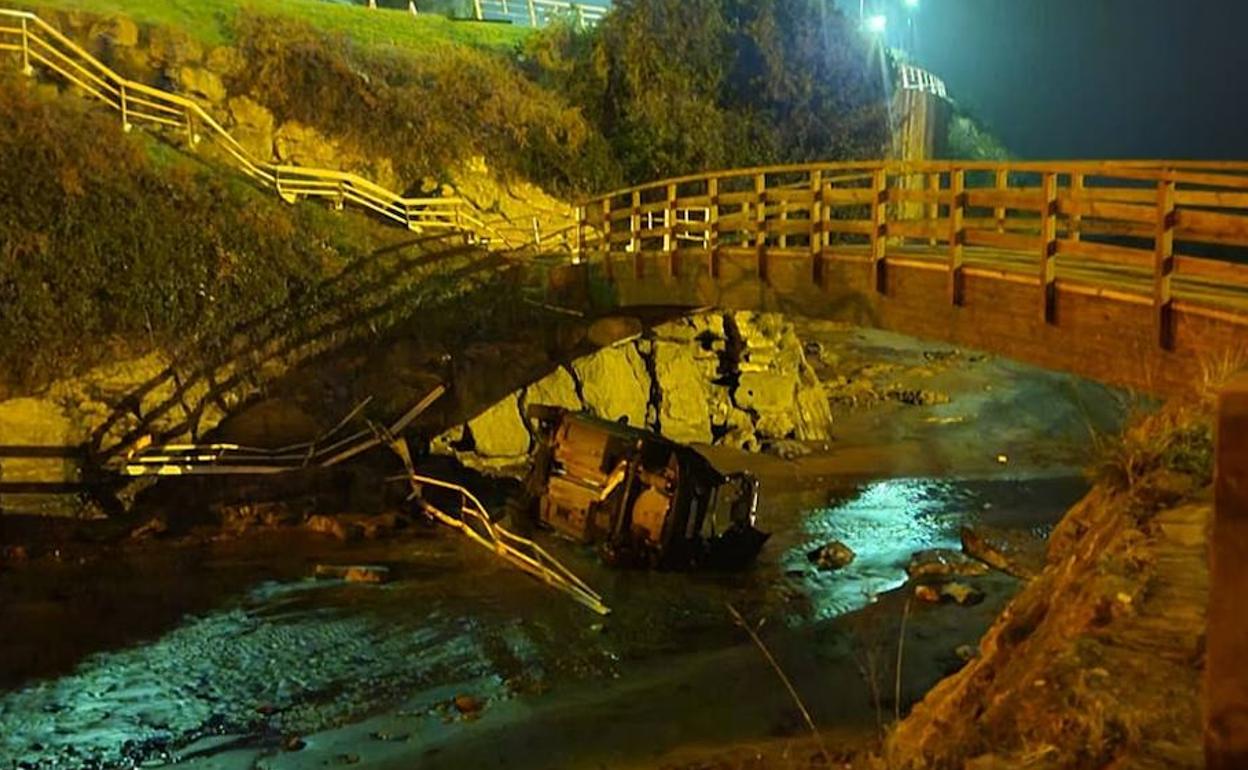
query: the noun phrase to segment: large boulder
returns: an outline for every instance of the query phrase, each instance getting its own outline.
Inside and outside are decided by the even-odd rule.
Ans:
[[[200,98],[214,104],[225,102],[228,92],[220,76],[208,69],[187,66],[183,66],[178,71],[178,82],[182,91],[193,96]]]
[[[651,379],[641,356],[633,344],[624,344],[604,349],[574,362],[573,367],[582,388],[585,405],[595,416],[614,421],[626,419],[627,424],[637,427],[645,427],[651,388]]]
[[[148,52],[154,62],[166,67],[177,67],[202,62],[204,55],[203,46],[185,31],[163,26],[157,26],[150,29],[149,33]]]
[[[580,411],[583,407],[577,388],[576,383],[570,372],[564,366],[560,366],[545,377],[527,388],[524,395],[524,405],[544,405],[561,407],[575,411]]]
[[[261,161],[269,161],[273,156],[273,147],[275,124],[274,116],[265,107],[246,97],[237,97],[229,99],[228,108],[234,122],[232,133],[236,140],[249,152]]]
[[[102,40],[113,46],[132,48],[138,46],[140,37],[138,26],[132,19],[124,16],[111,16],[95,23],[90,29],[89,37],[94,40]]]
[[[529,453],[530,435],[521,415],[518,394],[511,394],[468,423],[468,428],[473,437],[476,453],[487,458],[502,458],[521,457]]]
[[[692,344],[659,340],[654,343],[654,369],[660,394],[659,423],[663,435],[675,441],[686,443],[710,443],[712,439],[710,407],[712,399],[710,382],[694,354],[695,348]]]
[[[606,347],[621,341],[637,337],[643,333],[643,325],[639,319],[629,316],[608,316],[594,321],[589,327],[586,335],[588,340],[597,347]]]
[[[906,567],[907,574],[913,580],[946,580],[956,577],[979,576],[987,574],[988,566],[982,562],[971,558],[961,552],[949,549],[926,549],[913,554]]]
[[[797,372],[771,371],[747,371],[740,375],[739,383],[734,395],[734,401],[738,407],[755,412],[761,416],[770,413],[787,413],[792,409],[798,382]]]
[[[349,144],[337,141],[304,124],[292,121],[281,124],[274,134],[274,149],[278,160],[282,163],[312,168],[334,169],[360,175],[387,189],[396,190],[401,186],[390,159],[365,157],[358,149]]]
[[[832,436],[833,416],[827,392],[818,378],[808,365],[803,364],[800,373],[794,401],[797,427],[797,438],[809,441],[828,441]]]

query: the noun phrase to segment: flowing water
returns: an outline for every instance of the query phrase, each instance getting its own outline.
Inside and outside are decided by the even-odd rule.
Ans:
[[[917,549],[957,546],[960,525],[979,521],[1034,531],[1040,538],[1085,488],[1077,476],[1021,478],[889,479],[834,491],[765,486],[760,524],[774,534],[753,569],[731,574],[687,574],[613,571],[599,565],[592,553],[566,543],[547,544],[602,594],[615,611],[600,619],[443,530],[420,530],[393,542],[350,546],[278,535],[241,553],[229,542],[182,549],[177,569],[155,572],[172,601],[189,586],[221,573],[268,572],[269,580],[238,582],[187,614],[118,648],[92,653],[64,673],[24,682],[0,696],[0,767],[153,767],[180,759],[204,766],[247,766],[257,756],[306,765],[317,755],[346,763],[361,755],[383,767],[388,755],[401,767],[416,752],[426,767],[484,759],[507,766],[561,766],[530,747],[524,765],[505,741],[466,741],[492,729],[505,735],[577,733],[557,740],[568,752],[585,742],[580,723],[614,725],[581,749],[588,757],[627,756],[685,742],[783,734],[796,728],[791,708],[730,619],[725,604],[771,624],[768,633],[807,679],[843,679],[848,652],[829,624],[905,582],[904,563]],[[312,563],[376,560],[393,566],[395,581],[381,587],[308,580]],[[839,539],[858,552],[854,563],[837,572],[821,572],[808,562],[807,551]],[[141,577],[152,568],[144,551],[121,556],[109,569]],[[488,706],[478,719],[465,719],[448,703],[457,692],[470,694]],[[811,699],[827,715],[843,708],[832,689]],[[301,753],[279,750],[287,735],[313,736]],[[390,720],[363,735],[348,726],[370,718]],[[111,622],[124,623],[143,606],[121,608]],[[94,629],[68,626],[59,633],[90,636]],[[723,676],[724,698],[713,694]]]

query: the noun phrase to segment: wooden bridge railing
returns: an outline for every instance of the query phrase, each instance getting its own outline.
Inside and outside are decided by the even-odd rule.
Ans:
[[[478,20],[510,20],[521,19],[534,28],[544,26],[559,17],[571,17],[582,27],[598,23],[606,14],[609,9],[603,5],[565,0],[473,0],[473,17]]]
[[[757,259],[758,274],[766,280],[769,259],[809,259],[812,281],[822,284],[827,261],[870,262],[873,289],[884,292],[884,265],[902,262],[948,272],[948,302],[961,305],[963,277],[973,271],[1036,285],[1035,312],[1051,323],[1059,268],[1071,268],[1062,283],[1154,306],[1159,344],[1169,345],[1170,317],[1177,301],[1205,312],[1248,317],[1248,298],[1225,290],[1248,290],[1248,163],[1138,161],[1042,163],[877,162],[765,167],[681,177],[617,191],[583,203],[578,212],[581,257],[631,255],[639,272],[647,254],[703,258],[711,275],[718,276],[719,259],[726,254]]]
[[[15,53],[25,74],[34,75],[36,64],[61,77],[90,96],[118,111],[126,131],[136,124],[168,129],[184,134],[189,146],[196,146],[204,137],[214,142],[237,169],[290,202],[306,198],[327,200],[338,208],[350,204],[415,231],[452,229],[472,232],[508,246],[516,245],[460,198],[406,198],[360,176],[340,171],[275,164],[254,157],[203,107],[191,99],[124,78],[33,13],[0,8],[0,52]]]

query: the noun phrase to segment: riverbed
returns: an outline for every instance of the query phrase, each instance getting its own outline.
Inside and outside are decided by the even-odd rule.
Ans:
[[[806,729],[790,695],[730,612],[729,604],[757,629],[822,729],[864,740],[960,663],[958,647],[972,645],[1019,584],[997,572],[974,581],[987,597],[974,607],[916,605],[905,585],[904,564],[915,550],[957,546],[960,526],[979,523],[1027,532],[1038,542],[1087,488],[1078,469],[1086,459],[1088,415],[1112,424],[1112,397],[1071,379],[984,357],[933,368],[947,352],[921,343],[846,330],[813,328],[803,334],[839,351],[838,366],[855,356],[901,363],[888,379],[917,378],[950,398],[921,406],[889,400],[844,412],[837,440],[796,459],[715,452],[721,467],[749,467],[761,480],[760,528],[773,533],[755,566],[741,572],[684,574],[610,570],[589,550],[548,537],[542,543],[604,596],[612,615],[596,616],[446,530],[418,525],[386,540],[346,544],[296,529],[182,544],[137,544],[98,553],[80,548],[0,575],[1,630],[0,767],[326,767],[655,767],[687,747],[799,739]],[[366,585],[311,579],[319,563],[378,563],[392,569],[388,584]],[[809,562],[807,552],[838,539],[858,554],[846,569],[826,573]],[[892,662],[902,639],[906,650],[899,679]]]

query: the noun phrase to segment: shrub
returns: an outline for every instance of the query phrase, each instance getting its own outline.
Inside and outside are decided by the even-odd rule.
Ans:
[[[367,48],[356,46],[346,37],[326,34],[296,20],[241,13],[237,22],[237,40],[249,66],[230,84],[233,92],[248,93],[273,112],[279,121],[294,120],[315,127],[324,134],[347,138],[371,157],[391,158],[399,175],[411,185],[427,177],[442,179],[448,170],[474,156],[483,156],[491,168],[507,176],[524,176],[555,191],[584,189],[599,183],[597,164],[606,154],[603,141],[575,107],[525,78],[506,57],[484,50],[432,41],[426,50]]]
[[[261,308],[277,305],[307,289],[325,270],[354,257],[372,245],[363,232],[346,233],[326,212],[310,207],[288,207],[221,170],[200,166],[156,144],[141,132],[123,134],[117,116],[71,98],[43,96],[24,79],[0,78],[0,223],[0,384],[35,386],[99,361],[118,349],[132,351],[208,337]]]
[[[628,182],[635,182],[721,167],[880,156],[889,138],[880,61],[837,10],[810,0],[618,0],[613,11],[593,33],[583,33],[557,25],[527,39],[523,53],[531,75],[575,103],[607,138]]]

